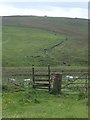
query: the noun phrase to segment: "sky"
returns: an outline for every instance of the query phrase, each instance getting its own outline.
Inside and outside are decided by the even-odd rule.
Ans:
[[[74,17],[81,18],[86,18],[87,20],[88,16],[88,1],[86,0],[73,0],[73,2],[69,0],[68,1],[66,0],[32,0],[34,1],[30,0],[9,0],[9,2],[6,0],[0,0],[0,16],[18,15],[29,15],[42,16],[59,17],[67,17],[76,18]]]

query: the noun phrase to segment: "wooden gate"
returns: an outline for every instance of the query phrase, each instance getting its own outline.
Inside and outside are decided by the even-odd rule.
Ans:
[[[47,74],[39,74],[41,73],[37,74],[35,71],[34,64],[32,67],[32,75],[33,85],[32,83],[33,87],[33,88],[46,89],[48,89],[49,92],[51,88],[49,87],[51,87],[50,80],[50,65],[48,65],[48,70]]]

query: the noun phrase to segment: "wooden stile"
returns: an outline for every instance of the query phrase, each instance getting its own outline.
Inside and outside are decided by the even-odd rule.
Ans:
[[[48,65],[48,73],[46,74],[35,74],[35,70],[34,72],[35,68],[34,70],[34,65],[32,65],[32,76],[33,84],[33,88],[40,88],[38,89],[42,88],[40,89],[44,88],[43,89],[45,88],[46,89],[47,87],[48,91],[50,91],[50,85],[51,87],[50,82],[50,65]],[[41,78],[46,77],[46,80],[45,78],[43,79]],[[37,79],[36,77],[41,77]]]

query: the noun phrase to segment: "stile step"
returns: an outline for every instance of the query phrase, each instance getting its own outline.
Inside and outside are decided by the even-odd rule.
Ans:
[[[38,82],[40,81],[41,82],[48,82],[50,80],[42,79],[35,79],[35,82],[39,81]]]
[[[48,77],[50,75],[46,74],[36,74],[33,76],[47,76]]]
[[[44,87],[38,86],[35,88],[42,89],[48,89],[48,87]]]
[[[39,83],[35,83],[34,86],[49,86],[48,82],[47,84],[43,83],[44,84]]]

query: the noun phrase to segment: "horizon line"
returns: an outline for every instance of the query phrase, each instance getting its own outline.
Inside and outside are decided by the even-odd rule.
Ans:
[[[25,17],[23,16],[28,17],[45,17],[58,18],[65,18],[78,19],[84,19],[88,20],[90,18],[85,18],[73,17],[64,17],[56,16],[58,17],[54,16],[50,16],[46,15],[41,16],[35,15],[5,15],[0,17]]]

